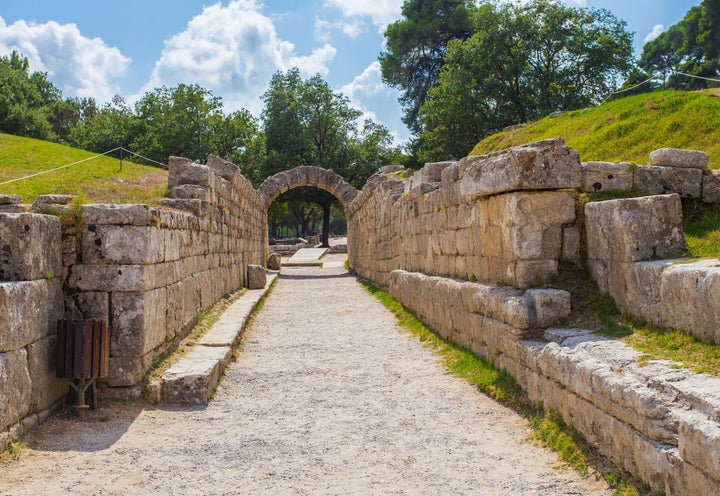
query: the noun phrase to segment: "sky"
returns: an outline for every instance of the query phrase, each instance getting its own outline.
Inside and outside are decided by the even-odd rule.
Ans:
[[[399,144],[411,135],[401,120],[402,112],[397,99],[400,93],[382,83],[378,57],[385,48],[383,34],[387,25],[401,18],[402,0],[183,0],[0,0],[0,57],[16,50],[29,58],[31,71],[47,72],[49,80],[61,89],[64,97],[92,97],[102,104],[118,94],[131,104],[148,91],[161,86],[172,87],[180,83],[200,85],[222,99],[225,113],[245,108],[258,117],[262,108],[261,97],[274,73],[298,67],[305,78],[319,73],[334,90],[344,93],[364,115],[388,127]],[[627,23],[629,31],[634,32],[636,56],[640,54],[644,43],[680,21],[691,7],[700,4],[701,0],[563,0],[568,5],[606,9]]]

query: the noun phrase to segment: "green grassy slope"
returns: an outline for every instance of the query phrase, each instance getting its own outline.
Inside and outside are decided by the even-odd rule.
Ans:
[[[163,196],[167,187],[167,171],[156,168],[140,165],[124,160],[122,170],[118,159],[102,156],[64,169],[0,186],[0,194],[21,194],[24,203],[30,203],[39,194],[82,194],[87,202],[142,203],[156,205]],[[0,133],[0,183],[83,160],[98,154],[43,141]]]
[[[636,95],[608,102],[597,107],[565,113],[558,117],[549,117],[492,135],[479,142],[470,154],[478,155],[547,138],[559,136],[564,138],[569,146],[579,150],[582,161],[628,161],[640,165],[648,163],[650,151],[666,147],[703,150],[711,155],[710,168],[720,170],[720,89],[696,92],[665,91]]]

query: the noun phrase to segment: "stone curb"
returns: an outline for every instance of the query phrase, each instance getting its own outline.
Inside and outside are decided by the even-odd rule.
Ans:
[[[264,289],[249,290],[226,310],[215,324],[198,342],[193,348],[163,374],[160,381],[159,390],[150,395],[160,403],[166,405],[204,405],[208,403],[213,392],[218,384],[226,366],[230,363],[233,349],[239,341],[246,323],[259,302],[267,293],[278,273],[269,273]]]

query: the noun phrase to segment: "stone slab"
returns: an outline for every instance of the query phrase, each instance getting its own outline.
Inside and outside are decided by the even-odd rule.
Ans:
[[[709,164],[709,155],[703,151],[695,150],[687,150],[671,148],[662,148],[654,151],[650,153],[650,158],[649,165],[654,166],[662,166],[684,168],[689,168],[704,169]]]
[[[685,168],[658,166],[644,166],[636,168],[634,176],[634,187],[649,195],[660,195],[672,193],[676,193],[684,198],[699,198],[702,196],[703,174],[703,170],[692,168]]]
[[[320,259],[328,252],[328,248],[302,248],[296,252],[285,262],[281,265],[288,267],[310,265],[317,265],[321,264]]]
[[[0,214],[0,281],[19,281],[26,280],[47,279],[60,276],[62,271],[61,240],[60,220],[56,216],[27,213],[18,214]]]
[[[207,404],[213,391],[217,385],[225,367],[229,362],[232,351],[230,347],[220,347],[194,346],[186,355],[163,374],[162,379],[163,384],[161,396],[163,403],[180,404]]]

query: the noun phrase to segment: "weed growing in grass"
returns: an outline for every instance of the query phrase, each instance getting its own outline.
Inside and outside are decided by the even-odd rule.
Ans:
[[[8,444],[4,451],[5,452],[0,453],[0,460],[5,461],[15,461],[19,459],[22,451],[26,446],[24,441],[20,440],[13,441],[11,440]]]

